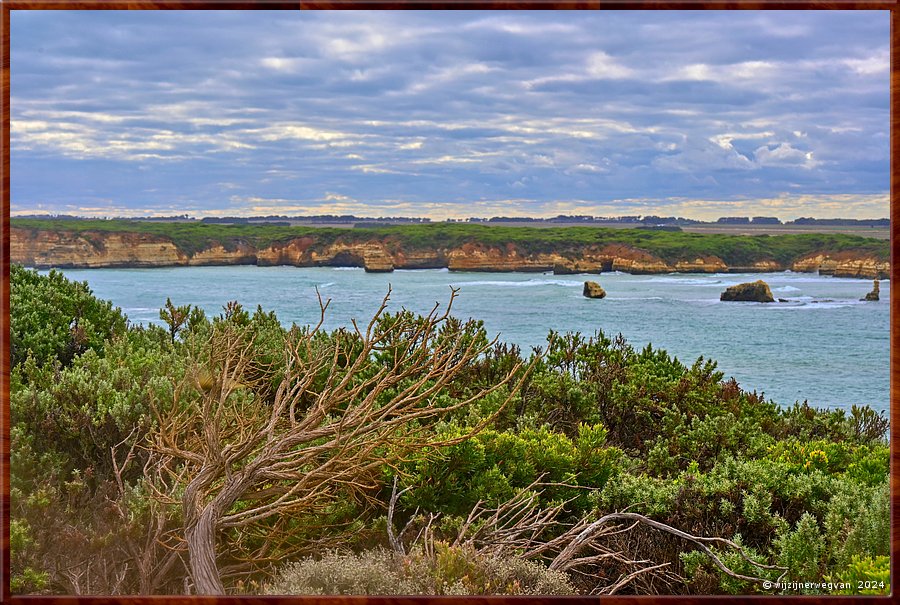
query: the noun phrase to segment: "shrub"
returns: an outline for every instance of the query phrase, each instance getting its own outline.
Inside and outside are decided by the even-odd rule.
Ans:
[[[778,559],[780,564],[788,568],[786,579],[792,581],[808,581],[819,578],[825,552],[825,540],[820,531],[816,519],[810,513],[804,512],[793,531],[778,537],[775,541],[775,546],[779,552]]]
[[[581,486],[593,489],[601,488],[616,470],[621,453],[618,449],[605,447],[606,430],[599,426],[581,425],[574,439],[545,427],[500,432],[489,429],[457,444],[429,452],[409,465],[411,476],[407,483],[415,488],[403,497],[408,508],[420,507],[425,510],[465,516],[479,500],[493,506],[510,498],[517,489],[526,487],[539,478],[550,485],[543,490],[542,498],[544,502],[574,499],[569,504],[570,512],[585,511],[590,507],[586,490],[576,487]],[[449,439],[465,435],[467,430],[457,426],[447,426],[445,436]]]
[[[849,481],[841,482],[828,503],[823,519],[831,555],[837,566],[847,566],[854,557],[869,557],[886,556],[890,554],[890,505],[889,484],[886,479],[882,484],[872,487]]]
[[[124,332],[126,321],[124,315],[108,301],[101,301],[94,297],[86,282],[74,282],[67,279],[59,271],[51,271],[46,276],[13,264],[10,269],[10,337],[11,365],[15,366],[23,363],[30,355],[38,366],[47,365],[56,360],[66,366],[76,356],[88,350],[94,350],[101,354],[106,341],[114,335]]]
[[[331,552],[318,559],[308,558],[286,566],[269,585],[264,587],[263,593],[271,595],[548,595],[568,595],[576,593],[564,573],[549,570],[537,563],[514,558],[504,559],[485,557],[461,547],[452,547],[437,541],[429,554],[418,548],[408,555],[402,555],[381,549],[368,550],[358,554]]]
[[[689,584],[694,591],[703,594],[743,594],[756,592],[760,589],[758,584],[727,575],[711,562],[707,554],[696,549],[682,553],[679,557]],[[711,547],[712,552],[733,572],[750,577],[758,577],[774,581],[778,576],[777,570],[762,570],[752,565],[738,553],[732,550],[724,551]],[[740,535],[735,535],[732,540],[745,550],[747,557],[758,562],[762,562],[766,559],[761,553],[743,543]]]
[[[854,556],[846,567],[836,574],[827,578],[830,582],[850,584],[847,588],[840,589],[831,594],[864,595],[885,595],[890,593],[890,557],[886,555],[880,555],[875,557],[868,557]]]
[[[34,542],[33,533],[26,520],[20,519],[10,519],[10,552],[15,553],[10,562],[10,591],[15,594],[32,593],[44,590],[49,582],[49,574],[45,571],[40,571],[35,568],[39,565],[34,550]]]
[[[173,394],[172,378],[182,373],[183,360],[169,350],[160,348],[142,332],[135,331],[104,344],[109,356],[101,356],[92,349],[73,359],[69,366],[61,369],[50,365],[38,366],[31,357],[14,372],[10,401],[10,415],[16,430],[17,446],[13,448],[12,475],[19,476],[28,472],[19,455],[26,442],[38,456],[49,455],[58,457],[61,479],[77,468],[88,478],[112,479],[110,448],[117,446],[125,451],[133,443],[141,441],[153,423],[150,408],[150,401],[171,401]],[[140,469],[133,469],[133,478],[140,475]]]

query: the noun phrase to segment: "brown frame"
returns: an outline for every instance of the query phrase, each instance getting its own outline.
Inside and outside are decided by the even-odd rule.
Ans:
[[[476,603],[484,605],[498,605],[508,603],[540,603],[579,604],[591,602],[591,596],[537,598],[493,596],[477,597],[235,597],[173,596],[139,597],[14,596],[10,594],[9,464],[10,460],[9,404],[10,354],[9,346],[10,206],[10,10],[175,10],[272,9],[287,10],[414,9],[423,10],[452,9],[659,10],[788,10],[803,9],[848,10],[890,10],[890,156],[891,282],[897,277],[896,263],[900,256],[900,202],[894,199],[900,190],[900,20],[900,0],[560,0],[555,2],[546,0],[315,0],[290,2],[278,0],[0,0],[0,115],[2,122],[0,177],[0,259],[0,601],[19,605],[119,603],[129,604],[156,603],[164,604],[191,603],[206,605],[228,602],[268,605],[284,602],[317,605],[424,605],[434,603]],[[900,586],[900,482],[900,422],[892,422],[890,429],[891,525],[891,596],[778,596],[752,595],[727,597],[728,602],[753,604],[784,599],[805,603],[827,602],[834,605],[894,602]],[[900,419],[900,346],[895,346],[900,340],[900,288],[891,288],[890,306],[890,412],[893,419]],[[615,596],[602,597],[602,603],[612,605],[638,603],[715,603],[720,596]]]

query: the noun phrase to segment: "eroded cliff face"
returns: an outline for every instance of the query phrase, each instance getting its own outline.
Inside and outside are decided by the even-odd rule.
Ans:
[[[890,261],[882,261],[870,256],[854,254],[847,252],[820,254],[809,255],[797,260],[791,265],[791,270],[799,272],[818,272],[822,274],[844,277],[875,279],[890,279]]]
[[[710,273],[724,272],[728,271],[728,266],[723,260],[715,256],[704,256],[688,261],[680,261],[675,264],[675,269],[679,272]]]
[[[514,271],[535,272],[552,271],[555,265],[560,261],[562,257],[550,254],[536,254],[528,255],[520,251],[514,244],[508,244],[502,248],[474,243],[466,243],[462,247],[447,251],[447,266],[452,271],[488,271],[497,272]]]
[[[256,255],[257,259],[257,264],[262,266],[281,265],[292,265],[303,266],[304,260],[308,259],[311,247],[316,243],[312,237],[295,238],[286,243],[278,243],[266,248],[257,251]]]
[[[181,265],[187,264],[189,259],[169,240],[148,234],[87,232],[79,233],[47,231],[32,231],[10,228],[10,262],[41,268],[55,267],[68,268],[133,267],[151,267]]]
[[[199,251],[194,254],[188,259],[187,264],[192,266],[229,265],[237,265],[256,264],[257,260],[257,252],[255,248],[248,243],[242,242],[237,245],[234,250],[229,250],[222,246],[218,245]]]
[[[405,248],[396,241],[336,242],[324,245],[308,235],[257,249],[248,242],[233,243],[227,248],[219,244],[191,253],[181,250],[167,238],[147,234],[129,233],[43,231],[11,228],[11,261],[31,267],[46,268],[153,267],[199,265],[236,265],[241,264],[309,266],[359,266],[373,273],[403,269],[448,268],[453,271],[534,272],[552,271],[557,274],[598,273],[616,270],[631,273],[703,272],[708,273],[736,271],[761,272],[791,270],[860,278],[889,279],[890,263],[867,255],[852,252],[812,254],[797,260],[787,267],[773,260],[758,261],[748,266],[728,266],[720,257],[708,256],[682,260],[672,264],[646,251],[625,245],[590,246],[563,254],[558,252],[529,252],[514,244],[495,246],[478,243],[467,243],[458,247],[419,249]]]

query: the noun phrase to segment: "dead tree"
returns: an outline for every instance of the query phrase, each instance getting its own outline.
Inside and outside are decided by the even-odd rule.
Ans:
[[[757,570],[780,571],[779,581],[784,577],[788,568],[758,562],[749,557],[739,544],[725,538],[696,536],[636,513],[618,512],[607,514],[593,521],[586,517],[569,524],[558,521],[567,501],[546,508],[540,505],[541,488],[548,486],[539,479],[496,507],[486,507],[481,501],[476,504],[450,543],[453,547],[465,547],[481,555],[496,558],[516,557],[541,561],[551,570],[565,572],[571,575],[592,576],[598,568],[615,566],[626,571],[610,583],[597,582],[592,594],[614,594],[642,576],[654,575],[666,583],[681,579],[670,570],[671,563],[634,559],[621,549],[610,545],[608,539],[628,534],[640,524],[678,537],[702,551],[724,574],[737,579],[762,584],[767,578],[744,575],[731,570],[709,546],[713,545],[735,552]],[[402,555],[406,549],[393,530],[393,517],[396,501],[405,490],[398,492],[396,479],[386,520],[391,547]],[[424,532],[425,540],[433,539],[433,534]],[[431,545],[422,545],[427,552]]]
[[[168,581],[170,573],[179,561],[180,544],[176,538],[172,536],[170,516],[168,508],[158,501],[150,499],[146,507],[146,525],[143,532],[128,532],[121,536],[118,547],[128,554],[124,558],[123,565],[132,564],[137,576],[137,590],[139,595],[149,595],[157,593],[160,587]],[[138,441],[133,441],[123,460],[118,463],[117,456],[117,449],[131,439],[132,435],[110,449],[110,454],[116,488],[114,499],[107,497],[109,506],[125,527],[132,523],[134,514],[127,496],[127,490],[123,475],[126,469],[134,460]],[[150,457],[142,469],[145,481],[151,480],[156,474],[150,466],[160,466],[161,462]]]
[[[191,577],[197,594],[225,594],[222,571],[217,561],[217,543],[226,529],[246,530],[296,515],[314,515],[343,495],[364,493],[378,486],[378,472],[413,452],[457,442],[468,436],[442,442],[428,426],[434,419],[469,405],[496,390],[508,388],[508,403],[528,372],[517,364],[501,381],[448,404],[438,396],[471,363],[494,344],[483,339],[468,338],[463,325],[448,320],[455,292],[443,313],[437,305],[422,319],[403,312],[382,322],[390,291],[364,331],[356,324],[340,338],[320,331],[328,304],[320,300],[321,318],[317,327],[290,330],[285,339],[283,361],[276,367],[261,367],[254,355],[254,342],[240,325],[226,320],[215,324],[205,361],[198,361],[190,380],[176,387],[174,401],[158,412],[158,430],[152,447],[159,456],[173,461],[165,467],[168,494],[179,493]],[[261,397],[255,391],[256,382],[278,377],[273,399]],[[271,550],[257,555],[275,561],[278,557]],[[230,553],[241,548],[230,544]]]

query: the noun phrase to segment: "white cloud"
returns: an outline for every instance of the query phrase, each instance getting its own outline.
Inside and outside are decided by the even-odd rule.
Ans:
[[[728,64],[718,64],[694,63],[682,66],[672,71],[668,71],[660,76],[659,81],[677,81],[681,80],[696,81],[712,81],[727,84],[740,84],[771,79],[781,67],[774,62],[764,61],[745,61]]]
[[[752,161],[732,147],[729,141],[724,145],[712,140],[698,141],[688,140],[682,150],[674,154],[658,156],[652,160],[651,165],[662,172],[687,173],[700,176],[711,176],[711,171],[720,170],[752,170],[758,167]]]
[[[725,133],[711,137],[710,140],[724,149],[729,150],[735,149],[733,148],[732,141],[736,139],[743,139],[747,140],[758,139],[764,139],[772,137],[776,133],[769,131],[764,132],[750,133]]]
[[[359,138],[360,135],[354,135],[349,133],[317,128],[306,124],[296,123],[276,123],[266,127],[257,129],[249,129],[242,131],[246,136],[257,137],[261,140],[266,141],[292,140],[337,142]]]
[[[579,27],[573,24],[540,22],[522,19],[511,18],[507,14],[499,17],[493,17],[483,18],[466,24],[462,27],[467,30],[487,30],[522,36],[547,36],[572,34],[581,32]]]
[[[11,121],[11,139],[18,149],[40,149],[46,151],[54,151],[64,156],[83,159],[88,158],[105,158],[130,161],[161,160],[182,160],[194,153],[248,150],[255,147],[231,133],[212,134],[183,132],[168,129],[118,126],[110,129],[103,124],[97,124],[43,120],[28,120],[16,118]]]
[[[888,51],[884,51],[861,59],[845,59],[843,63],[858,75],[865,76],[888,76],[890,65],[890,55]]]
[[[603,51],[593,53],[588,57],[586,68],[587,74],[593,78],[600,79],[624,79],[633,77],[635,73],[633,70],[618,62],[612,57]]]
[[[368,57],[373,54],[378,54],[388,49],[395,43],[394,39],[385,32],[379,31],[372,27],[360,27],[351,32],[351,36],[337,36],[324,41],[323,49],[326,55],[344,61],[353,61]]]
[[[296,72],[301,66],[312,63],[309,59],[303,58],[279,57],[265,57],[260,60],[260,65],[268,69],[279,72],[292,73]]]
[[[613,57],[601,50],[588,55],[581,70],[530,79],[522,82],[521,86],[526,90],[531,90],[543,86],[570,82],[575,83],[593,81],[628,79],[641,77],[641,72],[632,69],[619,62]]]
[[[793,147],[788,143],[779,143],[773,147],[763,146],[758,148],[754,153],[755,160],[761,166],[798,166],[809,169],[814,167],[818,164],[814,159],[813,152],[800,150]]]
[[[498,70],[496,68],[480,62],[466,64],[454,65],[433,70],[405,90],[395,94],[417,94],[428,90],[435,87],[454,83],[467,77],[488,74]]]
[[[324,200],[327,201],[339,201],[343,202],[350,201],[357,201],[352,198],[348,196],[340,194],[330,193],[326,193]]]

